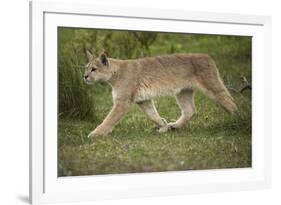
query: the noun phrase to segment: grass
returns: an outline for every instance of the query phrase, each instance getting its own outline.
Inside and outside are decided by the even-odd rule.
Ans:
[[[105,86],[106,88],[101,97],[96,100],[95,104],[99,105],[99,110],[96,114],[97,119],[92,122],[83,121],[59,120],[59,176],[66,176],[104,174],[144,172],[207,169],[247,167],[251,167],[251,132],[249,96],[235,95],[236,100],[240,108],[240,112],[238,114],[231,116],[213,103],[200,93],[196,93],[196,102],[198,113],[192,120],[188,126],[182,129],[173,131],[163,134],[157,133],[157,127],[139,110],[137,106],[133,106],[127,116],[118,124],[109,136],[92,139],[87,139],[87,134],[101,122],[111,107],[111,99],[109,87]],[[156,105],[161,115],[170,121],[176,119],[180,113],[175,101],[172,97],[161,97],[156,100]],[[100,84],[95,88],[98,93]],[[104,103],[99,102],[102,98]]]

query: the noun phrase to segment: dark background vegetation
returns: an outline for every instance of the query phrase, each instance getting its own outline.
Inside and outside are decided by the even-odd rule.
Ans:
[[[245,78],[251,84],[251,37],[167,33],[151,32],[139,32],[68,28],[59,28],[58,33],[59,42],[58,46],[59,54],[58,62],[59,82],[59,165],[59,176],[141,172],[185,170],[196,169],[251,167],[251,90],[239,91],[245,84]],[[213,57],[217,64],[222,78],[233,96],[239,108],[239,113],[232,116],[222,110],[200,92],[196,93],[195,102],[198,113],[186,128],[162,134],[157,133],[157,129],[135,105],[130,112],[116,127],[109,136],[92,139],[88,139],[87,134],[100,124],[112,106],[111,89],[106,83],[98,82],[90,86],[83,82],[84,65],[87,63],[86,50],[91,50],[97,57],[104,49],[111,58],[126,59],[133,59],[148,56],[155,56],[170,53],[206,53]],[[156,105],[161,115],[169,121],[175,120],[180,116],[180,111],[173,97],[157,97]]]

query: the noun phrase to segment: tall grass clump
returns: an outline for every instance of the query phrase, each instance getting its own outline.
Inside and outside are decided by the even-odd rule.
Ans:
[[[89,40],[89,38],[94,38],[94,36],[88,36],[88,39],[81,38],[77,39],[77,31],[70,29],[59,29],[58,59],[59,85],[59,117],[62,118],[80,120],[93,120],[95,115],[94,114],[94,101],[92,93],[92,88],[88,85],[85,84],[83,80],[84,66],[86,64],[87,60],[85,56],[85,49],[86,43],[82,40]]]

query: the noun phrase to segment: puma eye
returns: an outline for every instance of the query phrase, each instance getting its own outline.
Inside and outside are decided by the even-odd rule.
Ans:
[[[96,68],[92,68],[91,71],[92,72],[96,71]]]

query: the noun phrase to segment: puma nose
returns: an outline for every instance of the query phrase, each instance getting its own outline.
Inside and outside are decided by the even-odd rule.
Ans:
[[[87,79],[88,77],[88,75],[84,75],[84,78]]]

